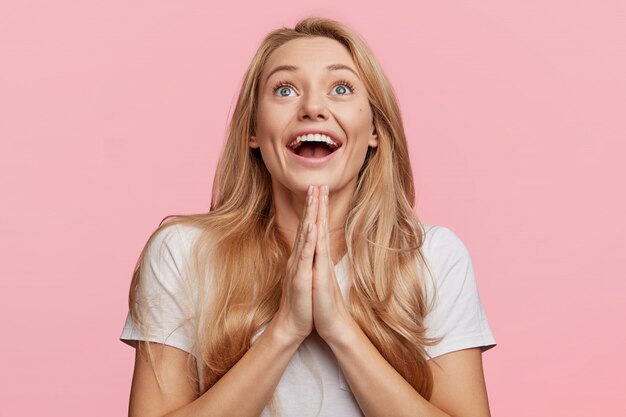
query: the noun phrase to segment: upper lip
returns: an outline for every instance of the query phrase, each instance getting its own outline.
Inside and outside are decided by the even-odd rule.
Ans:
[[[322,129],[311,128],[307,129],[302,129],[295,132],[287,138],[286,147],[291,143],[299,136],[307,134],[321,134],[325,135],[329,137],[336,143],[338,148],[342,146],[342,142],[335,133],[331,131]]]

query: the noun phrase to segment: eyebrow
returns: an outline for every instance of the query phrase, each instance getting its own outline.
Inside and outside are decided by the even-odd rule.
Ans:
[[[265,80],[265,82],[275,73],[279,71],[287,71],[294,72],[300,69],[299,67],[292,65],[279,65],[272,70],[268,75]],[[355,74],[356,78],[360,78],[354,69],[348,66],[343,64],[332,64],[325,67],[329,71],[344,70],[348,70]]]

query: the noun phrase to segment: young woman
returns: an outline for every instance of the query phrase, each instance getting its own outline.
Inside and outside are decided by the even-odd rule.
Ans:
[[[283,28],[268,34],[253,58],[242,85],[215,180],[210,212],[166,218],[148,241],[137,264],[130,289],[129,312],[121,339],[137,348],[129,409],[130,416],[422,416],[490,416],[480,354],[495,344],[478,295],[470,255],[461,240],[447,227],[421,224],[413,213],[414,190],[404,130],[394,92],[370,50],[356,34],[336,21],[308,17],[291,29]]]

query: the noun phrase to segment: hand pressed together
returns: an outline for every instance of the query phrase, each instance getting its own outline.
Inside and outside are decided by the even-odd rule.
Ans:
[[[342,330],[352,318],[345,305],[334,271],[334,265],[330,248],[329,223],[329,195],[328,186],[310,186],[303,214],[295,239],[292,253],[288,261],[281,302],[277,317],[288,333],[299,341],[303,340],[315,329],[322,338],[328,341],[341,335]]]

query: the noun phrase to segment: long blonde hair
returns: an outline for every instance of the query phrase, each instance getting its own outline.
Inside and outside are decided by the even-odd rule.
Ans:
[[[350,53],[367,90],[379,143],[377,148],[370,148],[360,172],[352,206],[345,223],[345,239],[353,283],[349,293],[349,308],[355,320],[383,356],[422,396],[429,399],[432,392],[432,378],[424,347],[438,342],[425,336],[424,319],[429,309],[425,294],[424,282],[426,265],[421,249],[424,239],[423,228],[413,212],[414,188],[405,134],[397,101],[391,85],[368,46],[350,29],[336,21],[319,17],[309,17],[298,22],[294,29],[280,28],[268,34],[256,52],[245,75],[227,133],[227,139],[215,176],[210,212],[166,217],[147,242],[134,271],[129,300],[131,315],[141,326],[147,304],[136,294],[141,282],[146,249],[161,230],[175,224],[193,225],[201,230],[188,256],[191,261],[185,279],[197,299],[190,317],[194,323],[195,351],[202,362],[203,376],[199,394],[213,386],[247,351],[256,332],[273,318],[279,307],[283,278],[290,247],[278,230],[273,206],[270,176],[259,154],[248,147],[248,139],[254,134],[260,77],[265,63],[272,52],[290,40],[308,37],[327,37],[340,42]]]

